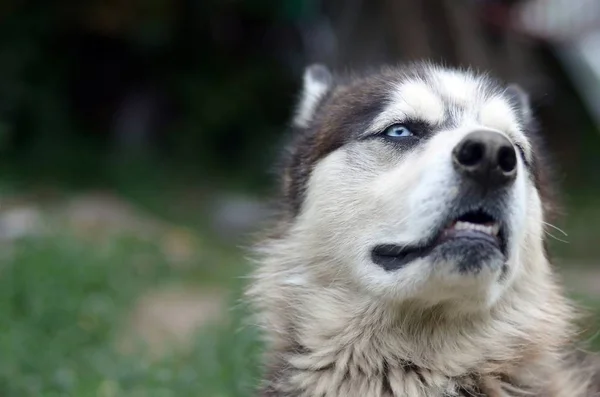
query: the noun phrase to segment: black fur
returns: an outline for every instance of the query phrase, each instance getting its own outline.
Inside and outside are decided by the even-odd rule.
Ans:
[[[347,85],[338,81],[334,82],[334,86],[322,100],[310,126],[306,128],[293,127],[293,140],[287,152],[283,162],[284,170],[284,196],[288,205],[288,209],[293,215],[297,215],[301,207],[307,182],[313,167],[317,161],[349,142],[359,139],[360,135],[373,119],[383,108],[386,101],[389,88],[385,86],[385,82],[375,78],[359,79]]]

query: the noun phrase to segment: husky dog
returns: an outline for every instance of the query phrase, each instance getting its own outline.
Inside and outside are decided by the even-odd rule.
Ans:
[[[591,359],[575,351],[574,310],[563,294],[547,258],[543,233],[551,208],[547,175],[526,94],[515,85],[506,85],[473,72],[449,69],[429,64],[416,64],[360,76],[334,76],[321,64],[307,67],[303,92],[293,123],[294,135],[282,167],[283,206],[279,222],[259,250],[260,258],[249,293],[267,338],[266,376],[262,397],[439,397],[462,396],[512,397],[587,397],[595,395]]]

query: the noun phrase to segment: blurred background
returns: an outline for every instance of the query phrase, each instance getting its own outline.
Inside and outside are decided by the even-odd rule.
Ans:
[[[556,181],[561,187],[565,215],[549,229],[551,250],[571,294],[594,313],[600,312],[600,21],[600,2],[593,0],[115,0],[65,1],[1,0],[0,15],[0,396],[249,396],[260,374],[258,355],[260,348],[254,330],[244,325],[239,293],[250,265],[245,251],[250,235],[269,214],[267,199],[274,189],[271,169],[298,94],[303,67],[317,61],[342,70],[424,58],[488,71],[529,91],[557,169]],[[584,326],[593,340],[600,323],[594,316]]]

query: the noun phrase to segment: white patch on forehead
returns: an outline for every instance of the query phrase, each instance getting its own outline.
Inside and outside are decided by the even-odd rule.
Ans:
[[[496,96],[488,100],[481,108],[479,117],[481,123],[485,126],[508,133],[509,132],[519,128],[519,122],[510,105],[504,98]]]
[[[445,115],[445,111],[444,104],[441,98],[432,91],[424,82],[416,81],[409,81],[404,83],[399,84],[392,93],[388,105],[380,115],[375,119],[372,129],[377,130],[382,129],[396,122],[411,118],[425,121],[434,124],[443,122]]]
[[[444,70],[445,71],[437,71],[435,74],[439,90],[441,95],[459,105],[466,106],[475,102],[478,96],[479,82],[469,74],[461,72]]]

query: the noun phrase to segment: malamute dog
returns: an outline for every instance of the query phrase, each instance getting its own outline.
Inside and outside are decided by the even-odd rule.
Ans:
[[[429,64],[416,64],[359,76],[334,76],[320,64],[306,69],[302,96],[293,123],[294,135],[281,171],[283,205],[279,221],[259,250],[259,266],[248,294],[254,303],[267,339],[266,376],[262,397],[439,397],[462,396],[512,397],[593,397],[593,370],[584,354],[576,353],[573,310],[556,281],[545,251],[545,229],[551,209],[547,174],[526,94],[516,86],[509,86],[473,72],[449,69]]]

